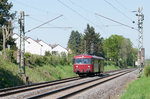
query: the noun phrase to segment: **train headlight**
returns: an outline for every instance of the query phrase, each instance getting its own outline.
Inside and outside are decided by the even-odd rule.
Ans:
[[[75,67],[78,68],[78,66]]]
[[[88,66],[87,72],[90,72],[90,66]]]

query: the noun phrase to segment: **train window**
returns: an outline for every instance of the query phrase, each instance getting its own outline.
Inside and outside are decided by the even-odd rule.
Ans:
[[[91,59],[87,58],[84,58],[83,61],[84,64],[90,64],[91,63]]]
[[[90,64],[91,63],[91,59],[89,58],[76,58],[74,62],[76,64]]]
[[[82,62],[82,58],[79,58],[75,59],[75,64],[81,64]]]

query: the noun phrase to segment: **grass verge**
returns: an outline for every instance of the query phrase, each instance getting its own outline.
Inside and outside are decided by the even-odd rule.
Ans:
[[[143,76],[145,75],[143,73],[140,78],[136,80],[132,83],[130,84],[126,90],[126,92],[122,95],[120,99],[150,99],[150,86],[149,88],[150,84],[150,77]]]
[[[109,66],[104,66],[104,71],[108,71],[120,69],[120,67],[112,65],[107,65]]]
[[[26,76],[30,77],[29,78],[29,81],[32,83],[36,83],[40,82],[56,80],[65,78],[77,76],[73,71],[73,66],[71,65],[59,65],[55,66],[51,65],[44,65],[42,66],[35,66],[31,68],[27,66],[26,67]],[[25,82],[21,76],[19,76],[18,71],[18,65],[10,62],[8,61],[4,61],[0,56],[0,88],[4,88],[16,86],[25,84]]]

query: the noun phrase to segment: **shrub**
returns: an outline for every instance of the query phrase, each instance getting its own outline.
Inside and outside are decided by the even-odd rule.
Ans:
[[[45,64],[49,64],[49,58],[47,56],[43,56],[43,63]]]
[[[35,60],[35,64],[36,64],[40,66],[42,66],[44,63],[43,57],[41,56],[37,56]]]
[[[32,63],[31,58],[32,54],[29,53],[25,53],[25,64],[28,66]]]
[[[50,51],[46,51],[45,54],[45,56],[51,56],[51,55]]]
[[[146,66],[144,69],[144,73],[146,77],[150,76],[150,66]]]
[[[6,54],[7,60],[11,62],[16,63],[16,60],[14,56],[14,50],[10,50],[6,49]],[[4,54],[4,51],[1,52]]]

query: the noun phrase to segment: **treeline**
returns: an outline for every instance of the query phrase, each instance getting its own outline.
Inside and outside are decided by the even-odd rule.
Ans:
[[[100,33],[96,33],[94,27],[93,27],[88,24],[87,23],[87,28],[85,30],[83,34],[73,30],[71,33],[68,43],[68,48],[70,48],[73,54],[77,55],[82,54],[86,54],[99,56],[104,57],[108,64],[111,64],[122,67],[130,66],[134,66],[135,60],[136,62],[137,54],[137,49],[135,48],[133,48],[132,41],[131,43],[130,39],[124,37],[119,35],[113,35],[106,39],[105,39],[102,37],[101,37]]]

